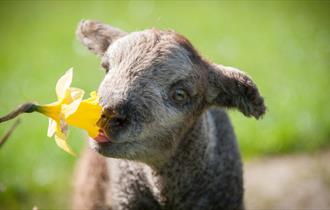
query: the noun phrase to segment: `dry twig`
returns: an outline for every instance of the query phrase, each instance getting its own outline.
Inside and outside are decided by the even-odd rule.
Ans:
[[[32,103],[26,103],[24,104],[23,104],[16,109],[4,116],[0,117],[0,123],[7,121],[16,117],[22,113],[27,113],[35,111],[36,105]]]
[[[20,119],[17,119],[15,122],[7,132],[0,140],[0,148],[2,147],[7,140],[11,135],[12,133],[20,122]]]

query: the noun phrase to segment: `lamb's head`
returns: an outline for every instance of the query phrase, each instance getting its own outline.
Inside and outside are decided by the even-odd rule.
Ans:
[[[245,116],[253,116],[257,118],[265,112],[263,100],[251,79],[243,73],[236,69],[206,62],[194,49],[188,40],[182,36],[172,31],[166,31],[151,29],[138,32],[128,33],[96,21],[82,21],[78,27],[77,34],[82,43],[95,53],[101,57],[106,74],[99,88],[98,92],[103,109],[103,113],[100,124],[105,134],[110,137],[110,142],[99,143],[91,140],[91,145],[95,150],[108,157],[131,159],[152,163],[156,163],[163,160],[174,151],[179,141],[191,127],[205,109],[213,105],[238,108]]]

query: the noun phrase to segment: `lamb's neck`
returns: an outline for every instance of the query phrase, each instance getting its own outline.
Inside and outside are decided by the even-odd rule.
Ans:
[[[208,150],[209,150],[210,141],[209,134],[209,127],[208,123],[207,114],[203,114],[200,118],[191,128],[180,142],[175,153],[165,165],[161,169],[157,171],[160,178],[161,186],[163,186],[162,193],[168,199],[176,199],[171,197],[180,194],[184,194],[191,193],[192,188],[198,183],[202,183],[204,179],[207,179],[207,167],[210,159]]]

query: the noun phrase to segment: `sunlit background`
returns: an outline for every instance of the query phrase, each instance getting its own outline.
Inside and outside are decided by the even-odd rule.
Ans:
[[[70,66],[75,68],[73,85],[84,89],[88,92],[96,89],[104,74],[99,64],[99,59],[81,46],[75,37],[75,29],[80,19],[95,19],[104,21],[127,31],[134,31],[153,27],[165,29],[173,29],[188,37],[201,54],[215,62],[240,68],[249,74],[257,84],[266,101],[268,112],[262,120],[258,121],[248,118],[234,110],[230,111],[245,163],[258,159],[292,155],[315,155],[325,153],[330,144],[330,102],[329,98],[330,62],[330,23],[329,2],[303,1],[253,1],[249,2],[241,1],[225,2],[209,1],[131,1],[127,2],[83,1],[33,1],[0,2],[0,116],[26,101],[37,101],[43,104],[54,101],[56,97],[54,89],[57,80]],[[26,114],[21,118],[22,122],[5,145],[0,150],[0,209],[31,209],[34,205],[42,209],[61,209],[70,207],[70,199],[72,175],[77,158],[69,155],[58,148],[53,140],[46,136],[48,121],[45,117],[38,114]],[[79,130],[71,128],[70,143],[78,154],[82,149],[87,135]],[[4,135],[13,122],[0,124],[0,136]],[[330,175],[327,183],[330,190]]]

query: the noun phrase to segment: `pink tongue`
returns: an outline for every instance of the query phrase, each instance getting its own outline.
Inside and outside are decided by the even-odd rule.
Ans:
[[[94,139],[93,137],[94,140],[100,143],[109,142],[110,140],[104,133],[101,129],[98,134]]]

